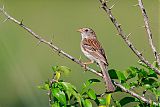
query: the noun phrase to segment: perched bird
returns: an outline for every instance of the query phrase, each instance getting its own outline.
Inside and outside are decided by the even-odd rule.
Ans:
[[[92,29],[88,28],[82,28],[77,30],[79,31],[77,32],[80,32],[82,40],[81,38],[81,41],[80,46],[82,51],[84,54],[90,61],[84,63],[85,67],[88,64],[94,63],[95,62],[100,66],[106,86],[108,92],[112,92],[115,91],[115,86],[114,86],[108,73],[108,64],[107,59],[105,55],[104,49],[102,47],[100,43],[97,39],[96,34]]]

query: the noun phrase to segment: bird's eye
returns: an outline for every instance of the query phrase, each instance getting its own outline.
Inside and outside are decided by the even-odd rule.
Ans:
[[[88,32],[88,29],[84,30],[87,32]]]

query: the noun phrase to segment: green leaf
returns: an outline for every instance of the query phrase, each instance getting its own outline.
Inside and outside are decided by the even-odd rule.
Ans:
[[[126,75],[127,75],[127,79],[130,79],[135,77],[137,73],[138,69],[139,68],[133,67],[129,67],[129,69],[125,71]]]
[[[118,71],[116,71],[118,78],[122,84],[123,83],[126,81],[126,78],[122,72]]]
[[[52,70],[55,72],[58,71],[58,66],[52,66]]]
[[[77,93],[75,92],[76,90],[75,86],[72,85],[72,84],[65,82],[60,82],[60,83],[64,88],[64,92],[65,90],[69,100],[71,96],[73,93]]]
[[[153,74],[149,74],[148,77],[153,77],[157,79],[158,79],[158,77],[156,73],[154,72]]]
[[[148,69],[149,67],[144,63],[140,61],[138,61],[139,64],[144,67]]]
[[[101,105],[106,105],[106,99],[104,98],[100,98],[98,99],[100,104]]]
[[[138,102],[138,99],[137,99],[133,97],[124,97],[124,98],[119,101],[119,102],[121,105],[122,106],[123,106],[129,103],[134,102]]]
[[[142,80],[143,85],[144,84],[148,84],[153,85],[154,82],[155,84],[156,80],[152,78],[145,78],[143,79]]]
[[[97,106],[100,107],[106,107],[106,105],[99,105],[101,106]]]
[[[152,88],[151,85],[147,84],[144,85],[145,89],[147,89],[147,90]]]
[[[39,89],[48,90],[49,90],[49,84],[48,83],[43,86],[38,86]]]
[[[67,74],[72,71],[71,70],[71,69],[65,66],[53,66],[52,69],[54,72],[58,72],[57,71],[61,73],[62,72],[66,74]]]
[[[106,107],[110,107],[109,106],[111,102],[111,94],[107,94],[109,95],[106,95]]]
[[[138,72],[138,78],[141,79],[145,77],[147,77],[147,72],[143,69],[138,69],[137,74]]]
[[[94,100],[96,99],[96,95],[94,91],[95,90],[89,89],[87,93],[90,98]]]
[[[154,77],[154,78],[158,79],[158,77],[156,73],[152,70],[149,70],[148,78],[149,77]]]
[[[154,61],[152,65],[157,68],[159,68],[158,62],[156,61]]]
[[[87,87],[94,83],[100,82],[100,80],[96,79],[90,79],[86,81],[85,86]]]
[[[156,97],[157,102],[158,101],[160,97],[160,90],[154,90],[154,93]]]
[[[110,74],[111,79],[118,79],[117,73],[115,72],[118,72],[114,69],[110,69],[109,71],[108,69],[109,76]]]
[[[53,88],[52,91],[52,95],[56,98],[57,98],[59,102],[64,103],[62,104],[66,105],[66,98],[65,93],[58,88]]]
[[[126,83],[123,83],[123,86],[128,89],[130,89],[131,85],[130,87],[130,84]]]
[[[60,84],[64,87],[64,91],[65,90],[69,100],[70,98],[70,96],[73,95],[77,100],[78,103],[79,101],[80,106],[82,101],[82,96],[77,92],[76,87],[69,83],[65,82],[60,82]]]
[[[152,87],[157,88],[159,88],[160,86],[160,82],[158,81],[154,82],[152,85]]]
[[[129,85],[131,87],[135,86],[136,88],[139,84],[138,81],[132,81],[134,82],[130,82]],[[127,86],[126,87],[127,89]],[[128,89],[129,89],[129,88],[128,87]]]
[[[51,107],[60,107],[59,103],[57,101],[52,104],[51,103]]]
[[[120,101],[115,101],[115,103],[116,107],[122,107],[120,103],[118,102]]]
[[[100,82],[100,80],[96,79],[89,79],[88,81],[90,84],[98,82]]]
[[[70,83],[66,82],[60,82],[60,83],[65,89],[66,90],[76,90],[76,87]]]
[[[65,66],[59,66],[59,71],[61,71],[66,74],[70,73],[71,71],[71,69]]]
[[[94,83],[100,82],[100,80],[96,79],[91,79],[87,80],[84,84],[82,88],[82,90],[81,94],[87,93],[85,92],[88,90],[89,86],[90,86]]]
[[[85,99],[85,107],[92,107],[92,104],[89,99]]]

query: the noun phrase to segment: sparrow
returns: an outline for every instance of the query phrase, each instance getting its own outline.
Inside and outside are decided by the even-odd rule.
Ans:
[[[101,69],[103,76],[103,78],[105,81],[107,92],[114,92],[115,90],[115,86],[114,86],[108,73],[108,64],[109,66],[107,59],[105,55],[105,52],[97,38],[96,33],[90,28],[81,28],[76,31],[80,32],[81,36],[81,40],[80,45],[81,49],[84,54],[89,60],[90,61],[86,62],[82,63],[86,66],[86,65],[91,64],[95,62],[98,64]]]

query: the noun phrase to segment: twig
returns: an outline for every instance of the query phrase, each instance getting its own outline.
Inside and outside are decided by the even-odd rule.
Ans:
[[[123,31],[120,24],[119,24],[113,15],[111,11],[107,5],[107,3],[105,2],[102,1],[104,0],[99,0],[102,6],[102,7],[108,15],[110,19],[116,28],[119,34],[122,38],[124,41],[128,46],[135,54],[140,60],[153,70],[159,75],[160,75],[160,70],[157,69],[159,68],[156,68],[145,59],[142,55],[134,46],[128,39],[126,35]]]
[[[49,89],[48,93],[49,101],[49,105],[52,107],[52,99],[53,101],[52,95],[52,91],[53,85],[55,82],[59,82],[58,81],[54,79],[56,74],[57,73],[54,73],[51,79],[52,80],[48,80],[49,82]]]
[[[56,79],[55,81],[53,77],[51,81],[50,79],[49,87],[49,91],[48,93],[49,99],[49,103],[51,107],[52,104],[52,86],[56,81],[57,83]]]
[[[149,21],[145,8],[144,8],[142,0],[138,0],[138,4],[139,2],[138,6],[140,7],[144,20],[145,28],[148,35],[149,43],[152,49],[152,51],[157,62],[159,67],[160,67],[160,58],[158,57],[158,53],[157,52],[153,42],[152,33],[150,28]]]
[[[153,100],[147,100],[146,98],[139,95],[127,89],[123,86],[120,84],[116,82],[113,83],[120,88],[125,92],[128,93],[133,96],[141,100],[147,104],[153,104],[157,106],[158,104],[157,103],[152,101]]]
[[[17,24],[21,27],[27,31],[34,37],[43,43],[47,45],[55,51],[60,53],[67,58],[80,65],[80,66],[84,66],[79,60],[66,53],[58,48],[57,46],[53,45],[53,43],[47,41],[40,36],[34,32],[29,28],[26,26],[21,22],[20,22],[14,18],[9,15],[5,10],[4,12],[4,8],[0,8],[0,10],[8,19]],[[120,88],[125,92],[128,93],[133,96],[141,100],[146,102],[146,103],[150,102],[149,104],[151,104],[151,103],[150,100],[148,100],[142,97],[139,97],[139,95],[129,90],[128,90],[120,84],[115,82],[114,83],[115,85]],[[95,70],[89,67],[86,67],[86,69],[97,75],[101,77],[102,77],[104,76],[100,73],[99,73]],[[51,101],[50,99],[52,98],[50,96],[49,101]],[[157,105],[154,101],[153,103],[156,105]]]

